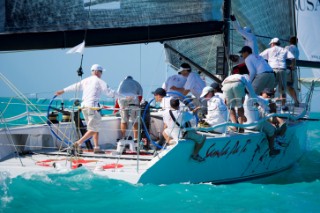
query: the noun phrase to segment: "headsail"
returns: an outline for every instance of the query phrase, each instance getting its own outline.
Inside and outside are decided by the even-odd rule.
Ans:
[[[0,51],[11,50],[44,49],[73,47],[83,41],[84,31],[88,31],[86,39],[86,46],[95,46],[149,42],[191,37],[210,35],[217,33],[221,33],[223,26],[221,8],[224,0],[167,0],[163,1],[153,0],[146,1],[142,0],[70,0],[66,1],[30,0],[0,0],[0,13],[0,36],[1,42]]]
[[[300,77],[300,81],[304,86],[310,87],[312,81],[315,81],[315,86],[318,87],[320,86],[320,45],[319,47],[320,41],[320,30],[319,26],[320,18],[320,2],[314,1],[296,1],[296,12],[298,31],[299,45],[300,49],[300,53],[302,53],[306,59],[312,61],[315,65],[317,61],[318,66],[312,66],[319,68],[310,70],[301,78]]]

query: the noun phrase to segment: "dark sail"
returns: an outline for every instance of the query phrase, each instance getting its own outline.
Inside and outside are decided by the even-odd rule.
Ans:
[[[86,46],[97,46],[149,42],[204,36],[222,32],[223,26],[221,9],[223,0],[164,0],[160,1],[156,0],[67,0],[60,1],[50,0],[0,0],[0,22],[0,41],[1,39],[0,51],[11,50],[44,49],[72,47],[82,42],[86,31]]]

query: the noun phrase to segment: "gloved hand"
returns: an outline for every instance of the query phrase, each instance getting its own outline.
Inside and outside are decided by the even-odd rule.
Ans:
[[[236,17],[234,15],[230,15],[231,22],[232,21],[236,21]]]
[[[240,57],[237,55],[229,55],[229,59],[234,62],[240,61],[239,60]]]

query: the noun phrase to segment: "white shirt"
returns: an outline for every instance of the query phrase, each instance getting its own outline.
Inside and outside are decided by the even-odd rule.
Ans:
[[[199,99],[202,92],[202,90],[206,85],[204,81],[203,81],[199,75],[199,74],[192,72],[190,72],[187,78],[187,80],[184,86],[185,91],[186,90],[190,90],[191,93],[198,99]]]
[[[172,90],[171,87],[174,86],[178,88],[183,88],[187,80],[186,78],[180,75],[176,74],[171,76],[163,83],[162,88],[166,90],[167,93],[168,91],[168,95],[175,97],[179,97],[180,96],[173,93],[180,93],[175,90]],[[172,92],[172,94],[169,93]]]
[[[270,66],[262,57],[258,55],[251,54],[245,59],[245,63],[249,71],[250,75],[250,82],[252,82],[256,75],[260,74],[267,71],[273,72],[272,68]]]
[[[223,123],[227,121],[228,111],[227,107],[224,102],[219,96],[215,95],[210,99],[208,100],[207,105],[207,109],[206,122],[212,126]],[[226,127],[220,127],[213,130],[221,133],[225,132]]]
[[[83,91],[82,99],[82,103],[81,106],[84,107],[98,107],[99,105],[99,100],[102,93],[107,96],[110,97],[114,97],[116,94],[116,92],[108,87],[108,85],[101,79],[94,75],[91,76],[86,78],[82,80],[63,89],[65,91],[63,92],[77,91],[75,90]]]
[[[264,59],[268,60],[269,65],[274,69],[286,69],[286,59],[293,59],[295,58],[293,54],[289,51],[279,46],[274,46],[265,50],[261,53],[260,54]]]
[[[299,50],[296,45],[291,44],[291,45],[285,47],[285,49],[286,49],[292,53],[294,55],[295,59],[299,59]]]
[[[233,26],[239,33],[240,34],[245,38],[245,41],[244,46],[248,46],[251,47],[253,54],[254,54],[258,55],[259,53],[257,42],[256,36],[252,33],[250,33],[246,31],[242,28],[237,20],[235,21],[233,21]]]
[[[170,114],[169,110],[171,110],[172,113],[174,117],[179,124],[184,127],[185,123],[193,118],[193,114],[192,113],[178,110],[175,110],[171,108],[171,109],[166,109],[164,113],[163,114],[163,120],[166,125],[167,125],[167,129],[170,131],[170,135],[174,137],[174,139],[177,139],[182,136],[181,132],[181,128],[178,126],[172,118]]]

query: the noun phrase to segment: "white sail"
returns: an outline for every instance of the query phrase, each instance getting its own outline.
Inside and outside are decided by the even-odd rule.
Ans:
[[[320,29],[319,25],[320,21],[320,2],[313,0],[311,1],[296,1],[295,9],[296,11],[297,33],[297,36],[299,40],[300,59],[320,62]],[[302,70],[301,75],[302,76],[301,81],[304,85],[309,84],[313,80],[320,81],[320,69],[311,69],[307,70]],[[308,76],[309,78],[304,78]]]

